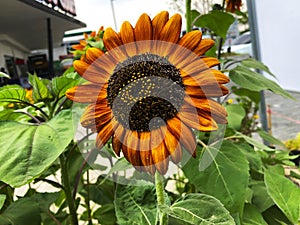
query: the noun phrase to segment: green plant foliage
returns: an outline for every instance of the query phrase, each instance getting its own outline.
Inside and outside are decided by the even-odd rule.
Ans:
[[[2,208],[6,198],[6,195],[4,195],[0,194],[0,210]]]
[[[228,126],[236,130],[240,130],[242,124],[242,120],[243,120],[246,114],[245,110],[241,105],[237,104],[231,104],[226,106],[226,110],[228,114],[227,121],[228,119]]]
[[[282,211],[289,220],[295,225],[298,221],[300,213],[300,189],[291,181],[287,179],[283,176],[276,173],[274,173],[268,170],[265,170],[265,181],[267,189],[268,192],[273,200],[276,204]]]
[[[10,80],[10,77],[7,73],[1,72],[0,73],[0,77],[9,78]]]
[[[27,101],[26,96],[26,92],[21,86],[15,85],[8,85],[0,88],[0,102],[25,102]]]
[[[268,225],[261,214],[256,208],[255,206],[248,204],[246,204],[244,209],[243,218],[243,225]]]
[[[61,153],[62,153],[73,138],[71,111],[67,110],[62,112],[50,121],[39,125],[29,125],[11,121],[11,122],[0,121],[2,129],[0,131],[0,141],[2,144],[2,149],[6,150],[0,152],[0,158],[2,163],[0,173],[1,180],[15,187],[20,186],[32,180],[39,175],[54,162]],[[15,168],[12,170],[9,168]]]
[[[116,223],[115,210],[114,204],[107,204],[103,205],[94,212],[93,217],[93,218],[97,219],[99,224],[104,225],[113,225]]]
[[[255,91],[269,90],[284,97],[290,98],[294,98],[284,90],[276,83],[275,82],[268,79],[262,75],[244,66],[240,65],[230,71],[229,76],[232,81],[242,87],[250,90]]]
[[[235,223],[233,219],[228,212],[224,207],[220,201],[213,197],[205,194],[189,194],[184,197],[173,204],[170,208],[170,216],[175,218],[180,221],[184,222],[184,224],[199,224],[203,225],[207,224],[224,225],[234,225]]]
[[[155,188],[153,184],[145,181],[138,181],[132,185],[125,186],[118,184],[116,189],[115,204],[116,215],[117,219],[117,223],[121,225],[156,225],[156,219],[157,211],[155,197]]]
[[[224,141],[220,149],[219,150],[212,147],[207,147],[203,156],[200,160],[206,160],[212,163],[202,171],[199,171],[199,160],[192,159],[182,168],[186,176],[196,187],[200,191],[213,196],[222,202],[231,213],[242,213],[249,176],[248,172],[249,166],[245,156],[236,145],[228,141]]]
[[[215,10],[214,10],[206,14],[199,16],[197,16],[194,20],[194,25],[203,28],[207,28],[214,32],[219,36],[223,38],[226,38],[227,31],[230,26],[234,21],[234,17],[230,14],[228,13]],[[194,18],[196,15],[196,13],[194,13]]]
[[[266,210],[275,204],[274,202],[268,193],[264,182],[262,181],[258,181],[251,185],[251,190],[252,188],[253,192],[252,202],[260,213],[264,212]]]
[[[25,220],[26,221],[30,222],[31,225],[40,225],[42,221],[40,213],[39,204],[31,199],[29,198],[22,198],[12,203],[0,216],[0,225],[24,225]]]
[[[39,78],[36,74],[33,75],[29,74],[29,81],[33,88],[33,98],[36,102],[44,100],[47,101],[52,99],[53,97],[48,87],[46,86],[48,85],[50,81],[48,80]]]

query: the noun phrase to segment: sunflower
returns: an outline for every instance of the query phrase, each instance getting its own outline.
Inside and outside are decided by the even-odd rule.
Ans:
[[[207,132],[218,129],[218,124],[226,124],[226,110],[213,99],[228,94],[227,88],[223,85],[229,81],[227,77],[219,71],[211,68],[219,64],[217,59],[209,57],[204,57],[204,53],[215,44],[211,39],[202,39],[201,31],[192,31],[180,37],[182,20],[180,15],[176,14],[169,18],[169,12],[163,11],[157,15],[151,20],[147,14],[142,14],[134,27],[127,21],[123,23],[119,34],[111,28],[107,28],[104,33],[103,40],[107,53],[97,48],[87,48],[85,60],[75,60],[73,65],[77,72],[89,82],[85,84],[69,89],[66,94],[68,98],[76,102],[89,103],[81,118],[81,124],[97,133],[96,146],[101,149],[112,137],[112,148],[119,157],[122,150],[124,156],[136,169],[154,174],[156,170],[163,175],[167,172],[170,158],[176,164],[182,160],[182,149],[186,149],[191,155],[195,156],[196,140],[193,129]]]
[[[229,11],[233,13],[234,12],[237,10],[238,11],[240,11],[240,7],[242,6],[242,0],[226,0],[227,5],[226,7],[226,11]]]

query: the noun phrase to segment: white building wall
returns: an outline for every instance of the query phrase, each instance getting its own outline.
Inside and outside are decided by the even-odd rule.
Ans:
[[[300,5],[300,0],[295,0],[277,1],[271,0],[255,0],[259,37],[259,44],[260,42],[262,60],[271,70],[277,77],[280,85],[285,89],[295,91],[300,91],[300,84],[299,80],[300,74],[298,67],[299,63],[300,45],[299,46],[300,28],[300,15],[299,11]]]

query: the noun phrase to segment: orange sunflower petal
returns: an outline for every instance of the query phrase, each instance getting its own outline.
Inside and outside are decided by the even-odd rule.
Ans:
[[[104,52],[97,48],[91,47],[92,48],[88,48],[86,52],[86,57],[90,62],[94,62],[97,59],[104,54]]]
[[[204,55],[207,51],[215,45],[215,42],[213,40],[209,39],[202,39],[200,43],[197,47],[198,48],[196,48],[192,51],[199,56],[200,56]]]
[[[152,21],[153,31],[153,40],[155,40],[159,39],[160,35],[161,32],[163,28],[169,19],[169,13],[166,11],[162,11],[154,17]]]
[[[97,148],[101,149],[107,142],[113,134],[113,127],[111,123],[109,122],[103,126],[99,131],[98,129],[98,134],[96,140],[96,144]]]
[[[102,125],[107,123],[108,122],[112,119],[111,109],[106,105],[107,101],[102,102],[104,103],[98,103],[87,106],[80,120],[83,127],[90,128],[96,128],[97,130],[101,128]]]
[[[109,54],[119,62],[121,62],[127,58],[126,53],[123,47],[122,46],[123,44],[121,39],[118,33],[117,33],[111,28],[107,28],[104,33],[103,40],[105,48],[108,50]]]
[[[136,54],[137,54],[137,48],[134,42],[135,41],[134,30],[131,24],[127,21],[125,21],[122,25],[120,31],[120,36],[125,48],[128,55],[128,56],[132,56]],[[127,44],[130,43],[132,44]]]
[[[166,128],[166,133],[164,141],[167,149],[173,162],[176,164],[180,162],[182,158],[182,151],[181,146],[179,142],[175,136],[167,129]]]
[[[213,97],[220,97],[225,95],[228,94],[228,90],[225,86],[216,84],[214,85],[210,85],[199,87],[201,86],[186,86],[186,91],[185,89],[186,94],[192,97],[198,98]]]
[[[120,155],[122,144],[121,142],[115,134],[112,138],[112,145],[113,149],[117,156],[121,156]]]
[[[175,117],[167,121],[167,125],[169,130],[180,142],[184,147],[191,155],[195,156],[196,152],[196,141],[195,136],[192,130],[183,123],[181,121],[178,117]]]
[[[151,42],[148,40],[152,40],[152,26],[150,17],[145,13],[144,12],[139,18],[134,29],[134,35],[137,42],[137,45],[140,53],[150,52],[151,46]]]
[[[178,44],[192,51],[198,46],[202,38],[202,33],[198,30],[194,30],[196,31],[192,31],[184,35],[178,42]]]
[[[103,85],[102,87],[96,84],[86,83],[88,84],[85,84],[73,87],[67,90],[66,93],[67,98],[68,98],[73,101],[77,102],[88,103],[94,103],[105,99],[107,95],[106,90],[107,85]]]
[[[156,147],[151,150],[151,152],[152,158],[156,168],[159,172],[159,173],[164,174],[166,173],[168,168],[169,160],[168,158],[169,154],[165,145],[163,141],[161,144],[160,144]]]
[[[179,39],[181,31],[181,27],[182,21],[181,17],[179,14],[175,14],[169,19],[163,28],[161,32],[159,40],[164,41],[170,42],[177,43]]]
[[[151,139],[150,138],[150,132],[141,132],[140,135],[140,144],[139,148],[140,152],[140,156],[142,163],[147,171],[148,171],[152,174],[154,174],[156,169],[152,158],[150,144]]]

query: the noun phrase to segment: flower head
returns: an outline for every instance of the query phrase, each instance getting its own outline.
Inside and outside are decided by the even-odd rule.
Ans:
[[[238,11],[240,11],[240,7],[242,6],[242,0],[226,0],[227,5],[226,7],[226,11],[229,11],[233,13],[234,12],[237,10]]]
[[[96,144],[99,149],[112,137],[112,145],[117,156],[122,152],[126,159],[138,170],[153,173],[157,170],[162,174],[166,173],[170,159],[175,163],[180,163],[182,156],[182,148],[186,149],[191,155],[195,156],[196,140],[193,129],[204,131],[212,131],[217,129],[219,124],[227,123],[225,109],[212,98],[225,95],[228,91],[224,84],[229,81],[227,77],[219,71],[210,68],[220,63],[216,58],[204,57],[204,53],[214,45],[213,40],[203,39],[200,31],[193,31],[180,37],[181,29],[181,17],[178,13],[169,18],[168,12],[163,11],[152,19],[146,14],[142,14],[134,27],[128,22],[124,22],[119,33],[115,32],[112,28],[107,28],[104,33],[103,40],[107,53],[97,48],[89,48],[86,52],[86,60],[74,60],[74,67],[79,74],[90,82],[67,90],[67,97],[75,102],[89,103],[81,119],[81,124],[97,133]]]

